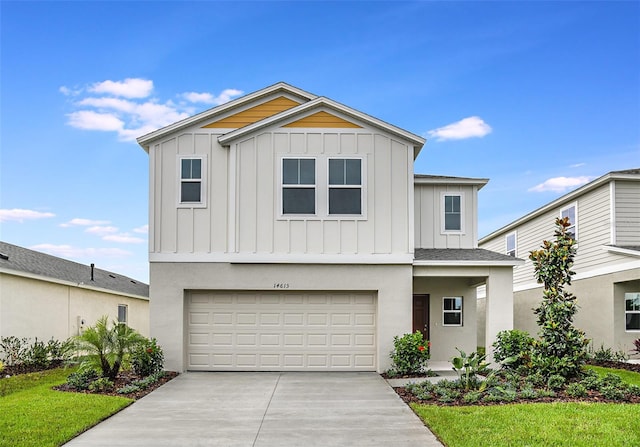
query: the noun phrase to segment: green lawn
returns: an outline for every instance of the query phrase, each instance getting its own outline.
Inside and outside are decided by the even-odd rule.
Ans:
[[[624,447],[640,445],[640,404],[568,403],[540,404],[539,403],[485,406],[445,407],[414,404],[410,406],[447,447],[505,447],[509,446],[526,447],[530,446],[579,447]],[[607,372],[620,375],[625,382],[640,385],[640,374],[628,371],[591,366],[587,366],[603,377]]]
[[[63,383],[72,370],[57,369],[43,372],[16,376],[0,380],[0,447],[37,447],[60,446],[78,434],[125,407],[134,401],[126,398],[54,391],[50,387]]]

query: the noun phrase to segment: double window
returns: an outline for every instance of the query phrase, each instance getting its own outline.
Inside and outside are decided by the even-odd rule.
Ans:
[[[363,215],[363,159],[357,158],[282,158],[281,211],[282,216],[298,215],[359,216]]]
[[[205,192],[204,183],[206,166],[204,157],[179,157],[178,161],[179,177],[180,181],[179,190],[179,204],[187,206],[205,206]]]
[[[445,193],[442,197],[443,218],[442,227],[443,232],[463,232],[463,217],[462,213],[463,207],[463,195],[460,193]]]
[[[462,316],[463,297],[443,297],[443,326],[462,326],[463,321]]]
[[[640,330],[640,293],[625,293],[625,328],[629,331],[633,331]]]

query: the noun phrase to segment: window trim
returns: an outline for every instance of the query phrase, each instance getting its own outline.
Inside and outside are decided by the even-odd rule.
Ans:
[[[578,213],[578,205],[577,201],[572,203],[568,204],[560,209],[559,216],[559,218],[563,218],[562,214],[567,210],[574,208],[574,210],[575,222],[572,222],[574,230],[573,232],[574,234],[574,238],[577,242],[579,237],[579,233],[578,220],[579,220]]]
[[[632,333],[636,333],[640,332],[640,328],[636,329],[628,329],[627,326],[627,315],[630,314],[634,314],[640,315],[640,310],[627,311],[627,307],[626,305],[627,299],[627,295],[631,295],[640,294],[640,292],[625,292],[624,297],[624,308],[625,332]]]
[[[465,234],[465,195],[463,191],[457,192],[450,192],[446,191],[441,193],[441,234]],[[445,205],[447,196],[456,196],[460,198],[460,230],[450,230],[446,229],[446,209]]]
[[[327,216],[331,218],[360,218],[365,216],[365,171],[365,162],[363,157],[351,156],[330,156],[326,158],[326,206],[325,211]],[[353,189],[360,188],[360,213],[356,214],[330,214],[330,191],[332,188],[339,189]],[[360,185],[337,185],[339,184],[332,185],[330,182],[330,160],[360,160]]]
[[[117,320],[119,324],[124,324],[128,325],[128,305],[126,304],[118,304],[117,316]],[[121,309],[124,309],[124,321],[121,321],[120,314]]]
[[[279,187],[278,214],[280,219],[296,219],[314,217],[318,217],[318,179],[318,157],[310,156],[287,155],[280,158],[279,169]],[[290,187],[314,189],[314,205],[315,213],[311,214],[293,213],[285,214],[283,209],[284,203],[283,192],[285,187]],[[309,159],[314,160],[314,176],[315,182],[313,185],[307,184],[284,184],[284,160],[288,160],[286,159],[293,160]]]
[[[178,208],[207,208],[207,159],[206,155],[177,155],[177,190],[176,199]],[[201,160],[201,170],[200,185],[201,191],[200,202],[183,202],[181,193],[183,180],[186,181],[182,177],[182,160],[194,160],[196,159]],[[189,182],[187,178],[187,182],[191,183],[195,183],[195,181]]]
[[[518,246],[517,239],[517,231],[513,231],[505,235],[505,254],[506,254],[513,257],[517,257],[517,250]],[[509,251],[509,237],[513,235],[513,249]]]
[[[463,296],[445,296],[442,300],[442,323],[443,327],[463,327],[463,320],[464,300]],[[445,310],[445,301],[449,299],[460,299],[460,310]],[[460,314],[460,324],[453,324],[445,323],[445,313],[452,314]]]

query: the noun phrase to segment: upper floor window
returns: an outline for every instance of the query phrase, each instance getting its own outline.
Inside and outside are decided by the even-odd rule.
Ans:
[[[444,231],[449,231],[462,232],[462,194],[447,194],[449,193],[443,195],[443,204],[444,214],[443,227]]]
[[[462,326],[462,313],[463,297],[443,297],[443,326]]]
[[[626,330],[631,331],[640,330],[640,293],[625,293],[625,325]]]
[[[282,161],[282,214],[310,214],[312,215],[316,213],[316,180],[315,159],[311,158],[284,158]]]
[[[128,322],[128,306],[125,304],[121,304],[119,305],[118,306],[118,323],[127,324]]]
[[[516,257],[516,233],[514,232],[507,235],[506,236],[506,254],[513,257]]]
[[[576,210],[577,208],[575,204],[573,204],[561,210],[561,218],[567,217],[571,226],[567,228],[567,233],[571,234],[573,238],[577,240],[578,237],[577,232],[577,214]]]
[[[328,162],[328,211],[330,215],[341,214],[354,214],[358,215],[362,213],[362,159],[344,159],[330,158]]]
[[[204,178],[205,166],[203,157],[181,157],[179,160],[180,177],[179,202],[181,204],[193,206],[194,205],[205,205],[204,194]]]

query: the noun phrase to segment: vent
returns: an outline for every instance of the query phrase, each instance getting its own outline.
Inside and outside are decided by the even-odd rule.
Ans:
[[[109,278],[110,277],[115,279],[117,277],[111,274],[109,274]]]
[[[9,258],[9,256],[3,253],[0,253],[0,259],[4,260],[8,260]]]

